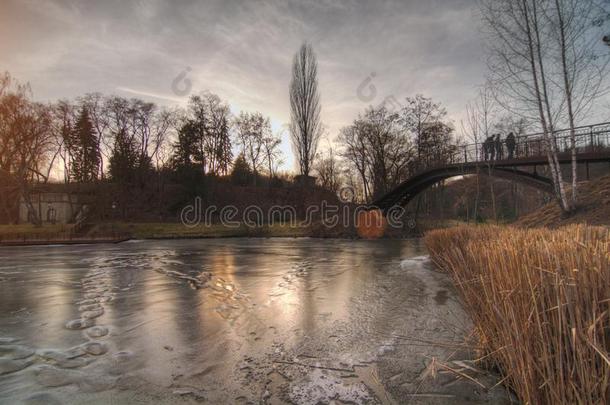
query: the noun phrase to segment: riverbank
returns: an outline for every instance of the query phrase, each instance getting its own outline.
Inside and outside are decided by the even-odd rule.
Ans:
[[[73,224],[58,225],[60,224],[50,224],[38,227],[30,224],[22,224],[18,225],[0,225],[0,246],[20,246],[43,245],[54,245],[56,244],[63,245],[96,244],[107,243],[119,243],[130,239],[132,235],[122,232],[114,232],[108,231],[89,235],[88,231],[95,226],[86,226],[83,233],[80,228],[77,229]]]
[[[610,379],[610,315],[610,231],[606,228],[575,225],[556,229],[520,229],[512,227],[475,226],[433,231],[426,235],[425,241],[433,261],[452,276],[466,308],[473,320],[482,349],[481,360],[498,369],[504,376],[506,385],[512,389],[524,403],[539,404],[608,404],[610,399],[607,387]]]
[[[520,227],[529,228],[541,227],[543,226],[553,228],[568,225],[584,223],[597,226],[610,226],[610,176],[606,176],[590,181],[581,183],[579,190],[578,205],[576,212],[572,215],[567,217],[563,214],[558,204],[554,200],[537,210],[517,220],[515,225]]]
[[[305,237],[312,236],[312,228],[279,224],[259,227],[250,227],[243,224],[236,226],[225,226],[218,224],[188,227],[180,223],[140,223],[115,222],[111,223],[101,223],[89,225],[87,231],[80,234],[74,232],[73,225],[45,225],[38,227],[29,224],[19,225],[0,225],[0,246],[55,244],[107,243],[124,241],[130,239],[185,239],[239,237]]]
[[[209,238],[248,237],[304,237],[311,236],[311,228],[303,226],[293,226],[286,224],[279,224],[267,225],[256,227],[247,226],[243,223],[236,226],[230,226],[218,224],[187,226],[181,223],[138,223],[117,222],[113,223],[104,223],[95,225],[89,233],[91,236],[102,235],[111,232],[115,232],[128,234],[134,239],[186,239]]]
[[[85,232],[78,233],[74,232],[73,225],[45,225],[38,227],[29,224],[19,225],[0,225],[0,245],[59,244],[85,243],[114,242],[130,239],[180,239],[254,237],[282,237],[293,238],[300,237],[354,239],[359,237],[355,228],[342,226],[326,227],[318,223],[306,225],[277,223],[273,224],[253,227],[243,223],[233,226],[218,224],[187,226],[181,223],[163,222],[107,222],[88,225]],[[422,236],[427,230],[451,227],[456,225],[457,221],[422,220],[417,222],[416,226],[406,226],[400,229],[387,229],[383,238],[398,239]]]

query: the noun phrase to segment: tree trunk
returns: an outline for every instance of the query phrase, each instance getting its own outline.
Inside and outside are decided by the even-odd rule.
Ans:
[[[494,221],[497,223],[498,218],[497,217],[496,201],[494,185],[494,181],[493,177],[490,172],[489,180],[490,182],[490,191],[492,202],[492,206]]]
[[[563,16],[559,2],[559,0],[555,0],[556,9],[559,23],[560,42],[564,87],[568,112],[570,131],[571,164],[572,174],[571,208],[574,209],[577,203],[577,161],[576,152],[575,129],[575,125],[573,105],[572,94],[572,88],[568,74],[566,51],[565,25]]]
[[[478,166],[477,168],[476,181],[476,191],[474,205],[473,212],[474,220],[475,224],[478,220],[478,211],[480,195],[480,170]]]
[[[31,223],[38,227],[42,226],[42,222],[38,214],[35,209],[31,200],[31,196],[27,187],[28,186],[21,181],[20,188],[20,193],[23,200],[28,210],[28,217]]]
[[[533,10],[533,21],[530,21],[529,5],[526,0],[522,0],[522,4],[525,18],[525,26],[528,39],[528,43],[529,59],[537,105],[539,112],[540,120],[547,149],[547,158],[552,175],[556,197],[563,212],[569,212],[570,208],[566,196],[556,152],[556,147],[554,139],[552,120],[544,70],[540,45],[539,29],[537,19],[536,1],[534,0],[532,4]],[[537,61],[540,68],[540,76],[535,62]],[[533,34],[531,24],[534,23],[534,29]],[[534,32],[536,40],[532,37]]]

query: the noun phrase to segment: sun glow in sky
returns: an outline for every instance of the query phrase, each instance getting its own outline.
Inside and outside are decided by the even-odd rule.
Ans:
[[[233,112],[257,110],[270,117],[275,131],[281,131],[290,120],[288,90],[292,57],[303,41],[311,42],[318,58],[323,121],[327,129],[327,140],[322,142],[323,148],[367,106],[380,104],[389,95],[398,100],[421,93],[443,103],[456,125],[462,117],[465,103],[475,95],[477,86],[483,82],[486,70],[474,0],[400,0],[376,2],[351,0],[300,1],[232,1],[220,0],[198,1],[135,1],[3,0],[0,4],[0,71],[8,71],[17,79],[31,84],[35,99],[45,101],[75,97],[91,92],[137,97],[163,105],[185,105],[188,95],[203,90],[210,90],[229,102]],[[286,130],[283,137],[284,169],[292,169],[293,162]],[[364,97],[358,95],[358,88],[369,76],[375,89]],[[183,81],[176,91],[171,84],[182,72],[191,84],[189,92]]]

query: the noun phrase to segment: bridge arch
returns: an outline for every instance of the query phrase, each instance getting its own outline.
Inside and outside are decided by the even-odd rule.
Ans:
[[[547,193],[553,193],[553,182],[548,178],[537,174],[514,168],[504,167],[496,167],[488,165],[453,165],[441,168],[431,169],[414,176],[402,183],[397,187],[374,202],[373,206],[385,211],[393,206],[398,205],[405,206],[419,194],[426,189],[439,182],[450,178],[467,175],[485,175],[504,179],[517,182],[537,189]]]

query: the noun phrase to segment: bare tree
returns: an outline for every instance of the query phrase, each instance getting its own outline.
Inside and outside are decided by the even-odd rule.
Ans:
[[[355,169],[361,179],[364,198],[369,200],[380,196],[406,178],[409,174],[409,166],[413,159],[413,148],[407,132],[402,125],[399,114],[389,112],[385,107],[370,109],[356,119],[353,124],[342,129],[338,139],[339,144],[342,148],[341,155],[351,167]]]
[[[423,169],[422,164],[429,159],[428,154],[431,148],[435,148],[436,142],[434,139],[427,139],[426,134],[430,132],[426,130],[431,124],[435,124],[444,120],[447,114],[446,110],[440,103],[436,103],[430,98],[425,97],[418,93],[415,97],[407,97],[406,102],[401,111],[401,121],[406,130],[409,131],[414,141],[417,153],[417,158],[416,163],[420,166],[416,169]]]
[[[250,114],[242,111],[235,121],[235,127],[237,131],[237,140],[242,149],[242,153],[248,164],[252,170],[254,175],[254,183],[256,184],[258,175],[264,165],[266,156],[265,151],[265,139],[270,138],[272,133],[269,119],[264,117],[261,113],[257,112]]]
[[[178,138],[174,146],[174,162],[184,165],[190,165],[195,161],[203,174],[220,175],[227,174],[232,160],[232,154],[230,132],[232,119],[229,106],[216,95],[209,92],[205,92],[190,97],[187,112],[178,120]]]
[[[328,154],[318,154],[316,161],[314,163],[314,169],[317,175],[319,184],[325,189],[334,192],[332,193],[337,193],[341,184],[341,166],[334,153],[332,148],[329,147]]]
[[[560,167],[554,130],[563,109],[563,103],[553,84],[548,54],[550,50],[548,46],[548,37],[549,27],[548,20],[544,18],[549,2],[541,2],[537,0],[518,0],[514,1],[494,0],[480,0],[483,20],[486,28],[491,80],[495,88],[498,102],[507,109],[527,117],[537,118],[542,131],[547,158],[553,181],[557,201],[565,213],[573,210],[567,198]]]
[[[139,165],[139,173],[141,177],[153,167],[153,162],[156,162],[157,169],[160,166],[157,158],[160,150],[167,141],[167,135],[173,126],[174,117],[170,110],[164,109],[159,109],[155,104],[132,98],[128,112],[132,123],[131,128],[133,132],[133,138],[139,150],[138,167]]]
[[[30,221],[36,225],[41,225],[41,221],[32,203],[30,192],[30,186],[34,182],[47,180],[43,172],[44,165],[48,163],[49,153],[53,148],[52,114],[49,107],[30,100],[31,95],[29,87],[15,82],[7,73],[0,77],[0,174],[6,187],[13,190],[4,190],[3,194],[16,191],[25,204],[28,210]]]
[[[280,134],[276,135],[271,134],[263,139],[263,147],[265,156],[265,160],[267,165],[268,170],[268,174],[270,178],[274,178],[278,166],[283,162],[281,150],[279,148],[281,144],[281,138]]]
[[[52,108],[54,113],[53,128],[55,135],[53,138],[57,152],[61,161],[61,169],[65,184],[69,182],[71,178],[71,160],[72,158],[70,149],[68,146],[70,136],[77,118],[75,105],[67,100],[59,100]]]
[[[508,133],[512,132],[516,137],[518,139],[530,131],[531,124],[526,118],[509,114],[503,113],[505,114],[498,114],[497,118],[494,121],[492,127],[494,132],[499,133]]]
[[[489,137],[497,111],[497,107],[491,86],[487,83],[480,88],[475,99],[466,105],[466,120],[461,122],[462,136],[477,146],[475,152],[474,158],[477,160],[481,159],[481,151],[483,140]],[[476,187],[476,192],[473,210],[473,216],[476,222],[478,217],[480,202],[480,168],[477,166]],[[492,200],[494,212],[494,217],[496,217],[495,202],[495,195],[493,185],[493,179],[490,179],[490,187],[492,195]]]
[[[312,46],[304,43],[294,57],[292,71],[292,77],[289,89],[291,112],[290,132],[292,140],[292,144],[298,163],[301,176],[308,176],[311,170],[312,163],[315,156],[320,137],[322,133],[320,97],[318,92],[317,61]]]
[[[602,18],[604,13],[596,0],[553,0],[545,11],[545,16],[549,22],[553,53],[553,59],[560,68],[557,73],[562,79],[554,81],[556,85],[562,89],[567,110],[567,121],[570,131],[570,143],[572,167],[572,183],[571,202],[573,209],[577,203],[577,150],[575,130],[579,118],[588,111],[593,102],[608,90],[604,80],[608,70],[609,59],[606,54],[601,54],[598,50],[600,43]]]
[[[210,158],[210,173],[217,175],[228,174],[233,156],[230,136],[232,115],[228,104],[216,95],[206,92],[200,97],[207,102],[208,118],[208,125],[206,129],[207,135],[207,141]]]
[[[463,136],[467,139],[470,139],[477,147],[475,159],[478,160],[480,155],[479,146],[480,142],[479,141],[482,133],[481,128],[481,112],[480,103],[483,99],[483,92],[479,91],[478,97],[472,102],[466,103],[466,120],[460,123]],[[476,222],[478,216],[478,211],[480,196],[480,182],[479,175],[480,171],[477,166],[476,185],[475,183],[476,189],[473,211],[473,217]],[[467,218],[470,218],[469,213],[467,210]]]
[[[367,134],[368,143],[370,169],[372,177],[373,193],[374,198],[380,197],[407,177],[409,169],[408,165],[413,161],[411,143],[406,133],[401,126],[399,115],[388,111],[385,107],[369,109],[365,114],[365,120],[364,127]]]
[[[155,136],[153,132],[155,130],[157,106],[153,103],[145,102],[138,99],[131,99],[130,108],[129,112],[131,116],[132,128],[137,145],[139,149],[139,164],[141,168],[149,166],[152,162],[152,158],[150,155],[153,151],[152,142]],[[164,125],[163,131],[167,129],[168,125]]]
[[[342,149],[340,156],[347,161],[348,165],[352,167],[358,174],[361,184],[362,192],[362,196],[365,201],[369,201],[371,196],[371,187],[369,183],[369,166],[370,158],[368,148],[367,132],[365,132],[363,119],[358,118],[352,125],[342,128],[338,138],[338,142]],[[355,176],[348,176],[350,180]]]
[[[478,90],[477,97],[466,105],[466,121],[461,123],[463,137],[476,144],[480,144],[484,138],[489,137],[492,126],[498,112],[497,104],[495,102],[493,90],[488,82]],[[480,157],[480,150],[476,150],[476,157],[477,161]]]

